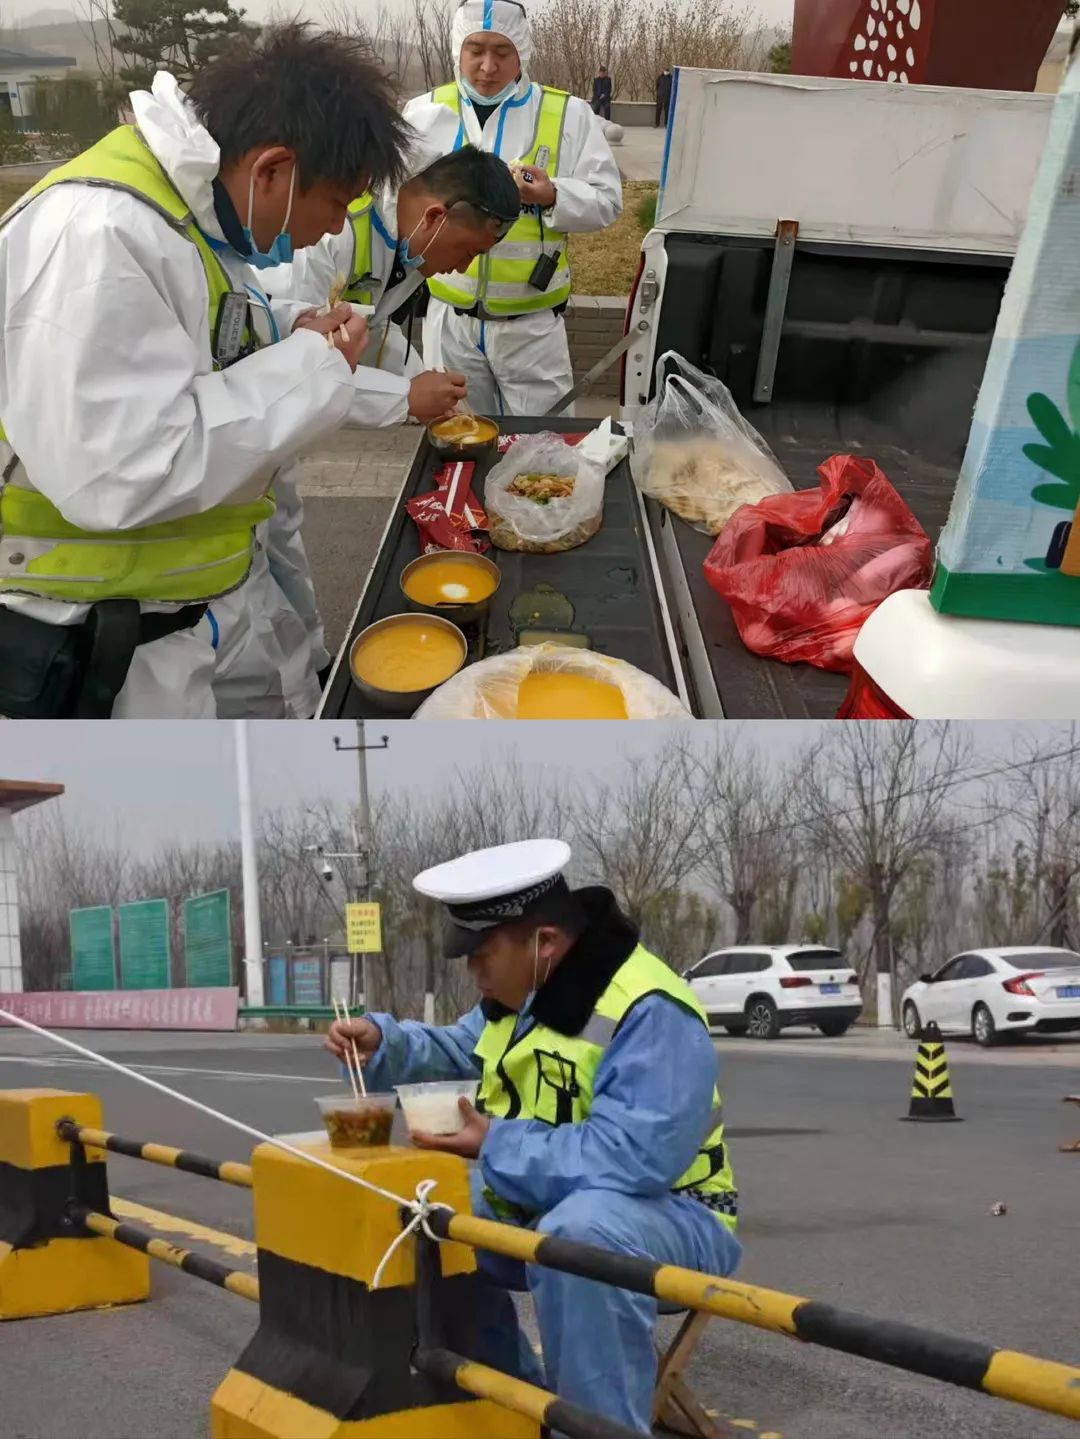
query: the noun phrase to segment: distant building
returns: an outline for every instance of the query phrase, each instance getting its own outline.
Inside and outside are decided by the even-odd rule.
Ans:
[[[43,76],[58,78],[77,67],[75,57],[0,44],[0,111],[13,117],[18,129],[33,129],[33,101],[35,82]]]
[[[20,943],[17,842],[12,817],[16,813],[63,794],[64,786],[60,784],[19,780],[0,779],[0,1004],[4,995],[23,992],[23,972]]]

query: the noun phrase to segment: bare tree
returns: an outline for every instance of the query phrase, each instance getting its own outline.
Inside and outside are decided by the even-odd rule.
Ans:
[[[70,973],[70,941],[69,914],[72,909],[100,905],[114,906],[126,899],[130,862],[116,835],[109,841],[71,821],[61,807],[32,812],[20,818],[20,919],[25,987],[57,989],[63,976]]]
[[[454,9],[453,0],[413,0],[412,28],[418,63],[423,75],[424,88],[429,90],[452,79],[455,72],[455,58],[451,37]]]
[[[1003,779],[1003,792],[997,800],[997,813],[1019,831],[1032,887],[1031,931],[1025,940],[1067,947],[1073,939],[1080,942],[1080,935],[1072,935],[1080,861],[1080,727],[1074,725],[1050,742],[1020,734],[1016,744],[1016,762]]]
[[[849,879],[864,888],[873,928],[869,956],[877,976],[894,974],[893,906],[899,889],[919,861],[954,841],[957,823],[947,804],[960,779],[971,744],[965,733],[952,725],[905,722],[893,724],[851,723],[828,733],[808,748],[798,766],[800,777],[798,801],[807,836],[835,856]],[[866,980],[866,964],[860,966],[860,979]],[[898,996],[893,986],[894,1010]]]
[[[627,914],[640,923],[649,903],[658,896],[683,888],[700,867],[704,845],[703,818],[707,798],[690,784],[682,750],[674,740],[652,758],[628,758],[621,779],[609,784],[598,784],[592,792],[582,796],[574,832],[581,862],[595,878],[609,885]]]
[[[689,0],[630,0],[624,5],[611,0],[547,0],[531,13],[535,55],[531,67],[534,78],[588,97],[598,64],[606,64],[612,75],[614,96],[645,101],[654,98],[656,77],[666,67],[678,65],[718,69],[742,69],[763,63],[771,33],[753,19],[753,9],[739,0],[717,0],[705,6]]]
[[[364,39],[379,58],[393,80],[400,95],[405,95],[410,86],[410,72],[415,48],[415,26],[412,16],[379,3],[372,7],[363,7],[352,0],[324,0],[320,10],[327,30]]]
[[[768,928],[783,940],[788,938],[798,878],[799,833],[790,823],[790,777],[786,768],[767,764],[738,731],[719,730],[712,750],[704,755],[690,748],[683,752],[689,768],[688,785],[702,795],[703,876],[710,889],[729,906],[734,917],[734,943],[767,940],[761,924],[754,924],[769,911]]]

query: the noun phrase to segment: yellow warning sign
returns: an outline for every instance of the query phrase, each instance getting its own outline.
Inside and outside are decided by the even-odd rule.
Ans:
[[[381,906],[374,902],[354,902],[346,905],[345,913],[346,917],[347,945],[349,952],[353,954],[382,953],[381,917]]]

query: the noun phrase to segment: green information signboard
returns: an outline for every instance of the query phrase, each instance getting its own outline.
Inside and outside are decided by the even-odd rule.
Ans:
[[[73,909],[69,914],[71,957],[71,988],[75,990],[114,990],[116,986],[116,972],[112,909],[108,905]]]
[[[184,923],[185,976],[188,987],[224,987],[232,984],[232,955],[230,897],[228,889],[186,898],[183,905]]]
[[[121,987],[125,989],[169,989],[170,982],[169,905],[166,899],[127,903],[118,907],[119,922]]]

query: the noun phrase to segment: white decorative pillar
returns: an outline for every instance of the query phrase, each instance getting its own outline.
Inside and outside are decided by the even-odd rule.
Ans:
[[[0,806],[0,994],[22,993],[23,987],[19,918],[17,865],[17,846],[11,810]]]

